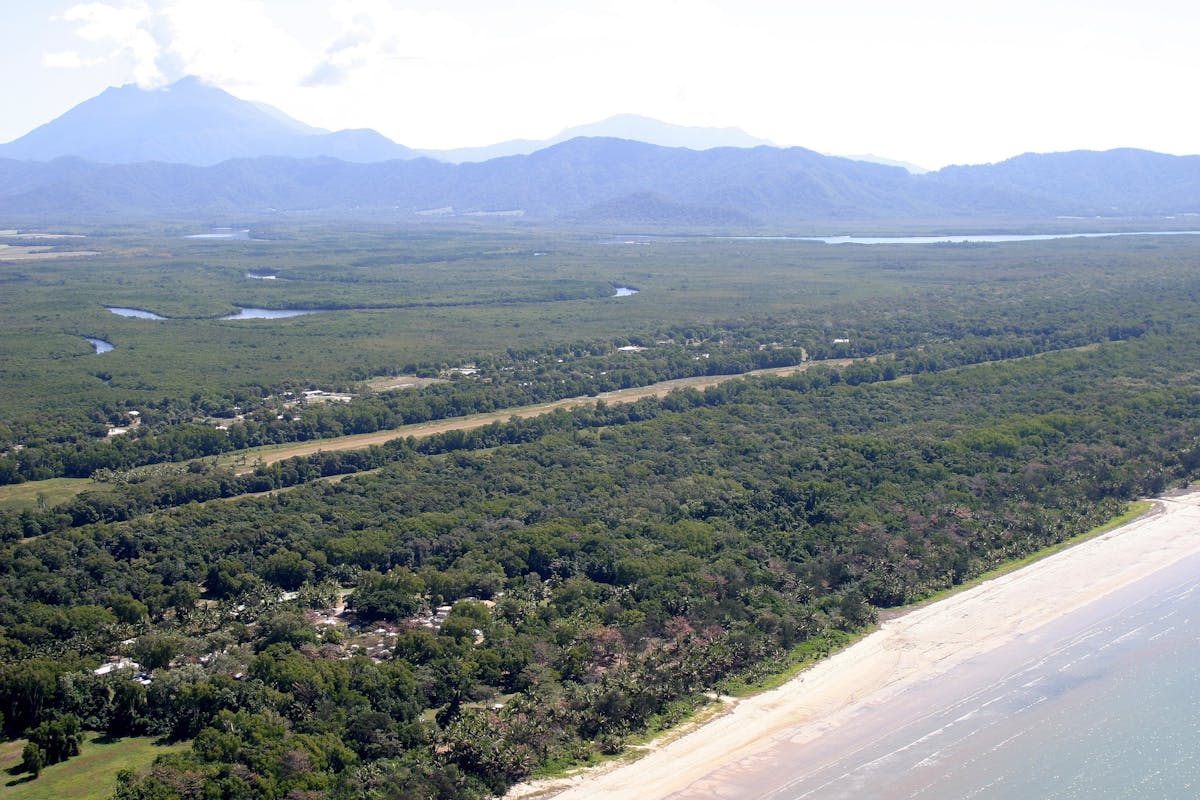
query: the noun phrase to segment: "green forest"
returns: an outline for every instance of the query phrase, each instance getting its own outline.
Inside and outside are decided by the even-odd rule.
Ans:
[[[756,682],[867,630],[880,616],[1105,523],[1133,501],[1191,481],[1200,466],[1200,241],[1190,236],[1143,236],[976,245],[827,245],[808,241],[608,236],[513,228],[339,230],[299,226],[254,232],[264,241],[185,241],[179,228],[87,232],[95,258],[0,263],[5,334],[0,345],[0,697],[4,734],[24,747],[17,777],[75,758],[87,736],[151,737],[181,746],[111,778],[117,800],[184,798],[487,798],[523,779],[622,753],[634,738],[675,725],[719,693]],[[334,449],[334,438],[694,376],[809,364],[790,377],[753,376],[622,404],[604,402],[355,450]],[[330,439],[330,450],[265,465],[231,459],[252,445]],[[238,306],[323,311],[281,320],[219,321]],[[400,374],[436,379],[414,388],[381,392],[367,381]],[[5,509],[3,492],[46,482],[38,503]],[[352,394],[348,402],[299,403],[312,390]],[[145,309],[169,320],[119,318],[105,306]],[[116,349],[96,355],[83,337],[103,338]],[[83,490],[49,495],[67,477]]]

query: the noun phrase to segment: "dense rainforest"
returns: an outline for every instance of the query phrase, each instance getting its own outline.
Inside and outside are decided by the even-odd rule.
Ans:
[[[708,370],[742,371],[774,358],[857,356],[861,360],[781,377],[754,377],[625,404],[604,403],[356,451],[320,453],[238,473],[152,444],[202,427],[154,422],[89,465],[116,485],[51,507],[0,514],[0,710],[7,735],[25,737],[28,766],[70,758],[84,730],[191,742],[191,748],[117,777],[116,798],[480,798],[536,773],[622,751],[632,736],[673,724],[716,693],[776,671],[799,652],[821,652],[872,623],[880,610],[899,607],[1106,521],[1132,500],[1189,480],[1200,466],[1200,282],[1195,245],[1172,242],[1140,249],[1092,243],[1056,250],[1053,265],[1004,252],[995,271],[907,290],[818,303],[822,317],[768,312],[638,328],[619,337],[507,347],[475,361],[481,377],[304,410],[335,434],[359,413],[384,428],[414,407],[477,397],[499,407]],[[65,437],[13,452],[39,451],[52,475],[68,474],[66,454],[88,449]],[[644,352],[613,354],[610,349],[633,335]]]

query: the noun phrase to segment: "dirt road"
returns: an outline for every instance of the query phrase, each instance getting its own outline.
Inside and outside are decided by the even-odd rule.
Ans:
[[[238,469],[238,474],[250,473],[255,466],[274,463],[289,458],[323,452],[362,449],[400,438],[411,437],[420,438],[455,430],[471,430],[513,418],[531,418],[560,409],[568,409],[595,404],[599,399],[610,404],[631,403],[646,397],[661,397],[676,389],[685,388],[703,389],[728,381],[756,375],[787,376],[819,366],[843,367],[852,363],[855,359],[835,359],[809,362],[801,365],[751,371],[746,373],[677,379],[590,396],[580,396],[542,404],[413,424],[390,430],[239,451],[222,456],[219,462],[227,464],[241,462],[244,456],[247,465]]]

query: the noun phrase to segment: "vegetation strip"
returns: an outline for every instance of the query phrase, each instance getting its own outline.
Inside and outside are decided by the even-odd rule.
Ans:
[[[832,359],[825,361],[807,362],[801,365],[755,370],[739,374],[707,376],[666,380],[648,386],[634,387],[593,395],[574,397],[534,406],[518,407],[490,413],[457,417],[433,423],[421,423],[385,431],[320,440],[303,444],[258,448],[226,454],[218,461],[237,464],[251,462],[254,466],[267,465],[291,458],[310,455],[318,452],[360,449],[407,437],[421,438],[451,431],[466,431],[515,418],[524,419],[535,417],[561,409],[566,410],[600,403],[632,403],[648,397],[662,397],[675,390],[687,388],[701,390],[727,381],[756,376],[786,376],[817,367],[843,367],[853,363],[854,359]],[[253,471],[253,466],[240,466],[236,474],[245,474]]]
[[[836,653],[858,643],[878,629],[877,624],[851,632],[830,631],[796,646],[764,666],[766,673],[756,670],[759,677],[752,680],[735,679],[725,682],[720,688],[722,694],[711,695],[709,705],[701,708],[671,728],[631,739],[629,747],[619,755],[588,765],[571,765],[555,770],[539,770],[530,781],[514,787],[504,796],[509,800],[550,796],[606,773],[644,757],[719,717],[734,712],[743,700],[782,688],[814,665]],[[1003,564],[971,580],[880,615],[881,621],[891,620],[962,593],[988,581],[1001,577],[1139,519],[1156,509],[1154,500],[1143,500],[1130,503],[1127,509],[1110,520],[1068,540]],[[803,691],[802,687],[796,686],[794,691]]]

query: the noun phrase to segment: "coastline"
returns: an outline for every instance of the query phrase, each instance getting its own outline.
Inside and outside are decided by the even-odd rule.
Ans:
[[[779,688],[735,702],[729,711],[653,750],[639,760],[584,772],[568,778],[524,784],[511,790],[509,797],[555,797],[559,800],[680,798],[758,796],[745,793],[746,780],[757,771],[776,768],[771,749],[786,746],[794,755],[823,737],[835,734],[851,721],[877,714],[886,722],[889,708],[905,693],[934,682],[969,661],[988,654],[1200,552],[1200,490],[1156,499],[1153,512],[1033,563],[894,618],[849,647],[808,668]]]

